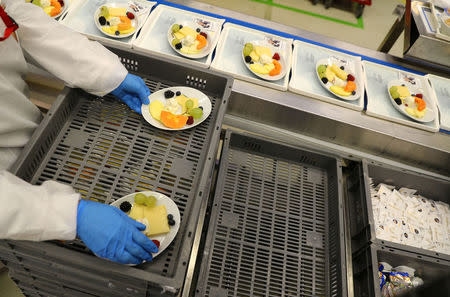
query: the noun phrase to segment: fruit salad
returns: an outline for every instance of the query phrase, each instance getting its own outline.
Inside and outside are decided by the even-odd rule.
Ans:
[[[63,0],[31,0],[31,3],[41,7],[49,16],[54,17],[58,16],[63,10],[65,4]]]
[[[404,105],[404,111],[409,114],[409,115],[420,119],[424,117],[426,113],[426,103],[423,99],[423,94],[411,94],[407,86],[404,85],[392,86],[388,89],[392,100],[394,100],[396,104],[400,106]]]
[[[102,6],[100,13],[98,16],[98,22],[101,26],[101,30],[108,35],[118,36],[118,37],[130,34],[134,32],[136,28],[132,25],[132,20],[135,19],[135,15],[131,12],[127,11],[127,8],[115,7]]]
[[[184,54],[189,55],[198,54],[207,46],[208,40],[207,41],[208,36],[206,32],[202,32],[200,28],[194,29],[188,26],[184,26],[180,24],[173,24],[170,30],[172,38],[171,45],[177,50]]]
[[[125,201],[120,204],[120,209],[133,219],[145,225],[147,227],[143,232],[146,236],[151,237],[167,234],[170,230],[170,227],[175,225],[176,223],[172,214],[167,214],[167,210],[165,205],[157,205],[157,198],[153,196],[147,196],[142,193],[137,193],[134,197],[134,203],[132,203]],[[159,249],[159,242],[155,242]]]
[[[255,73],[262,75],[276,76],[281,73],[282,67],[280,62],[280,57],[279,53],[273,53],[270,47],[261,46],[250,43],[245,43],[243,50],[243,54],[245,61],[249,66],[250,69]]]
[[[356,94],[357,86],[353,75],[346,72],[345,66],[339,66],[335,64],[322,64],[317,67],[317,72],[319,77],[321,81],[330,91],[339,96],[348,97]]]
[[[199,105],[199,100],[194,98],[190,98],[184,95],[179,91],[175,92],[168,90],[164,92],[165,102],[159,100],[155,100],[150,103],[149,110],[152,117],[156,120],[160,122],[166,127],[173,129],[180,129],[194,124],[195,120],[201,119],[203,115],[203,107]]]

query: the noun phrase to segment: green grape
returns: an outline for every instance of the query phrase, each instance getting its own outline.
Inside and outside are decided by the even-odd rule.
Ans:
[[[157,201],[156,197],[152,196],[147,196],[145,201],[145,205],[149,207],[154,207],[156,205]]]
[[[134,200],[136,204],[144,204],[146,200],[147,197],[143,194],[141,193],[139,193],[134,196]]]
[[[201,118],[203,114],[203,110],[199,108],[194,108],[190,110],[189,113],[194,119],[199,119]]]
[[[179,31],[180,30],[180,26],[178,24],[174,24],[171,29],[173,33],[175,33]]]
[[[246,43],[244,46],[243,51],[243,55],[245,56],[249,56],[250,54],[253,50],[253,45],[250,43]]]
[[[187,111],[191,110],[193,108],[194,104],[195,103],[191,100],[187,100],[185,104]]]
[[[172,41],[172,45],[175,46],[177,46],[175,45],[179,43],[182,42],[178,39],[174,38]]]

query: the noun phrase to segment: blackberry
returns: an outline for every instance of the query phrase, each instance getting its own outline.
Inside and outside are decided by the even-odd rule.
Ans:
[[[170,99],[170,98],[174,97],[174,92],[170,90],[168,90],[164,92],[164,95],[166,99]]]
[[[252,59],[251,58],[250,56],[245,56],[245,59],[246,63],[250,63]]]
[[[100,24],[102,26],[106,25],[107,22],[105,17],[104,16],[101,16],[101,18],[100,16],[98,20]]]
[[[393,100],[395,101],[397,105],[401,105],[402,104],[402,100],[400,98],[397,98]]]
[[[131,203],[130,203],[127,201],[123,202],[120,205],[120,210],[121,210],[126,213],[130,211],[132,207]]]
[[[328,80],[326,77],[322,77],[322,79],[321,79],[324,84],[327,84]]]
[[[175,46],[176,49],[179,50],[182,48],[182,44],[181,43],[177,43]]]

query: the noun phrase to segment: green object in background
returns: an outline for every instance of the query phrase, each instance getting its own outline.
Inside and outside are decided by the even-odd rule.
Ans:
[[[299,13],[321,18],[327,20],[346,25],[363,29],[364,27],[363,22],[363,17],[357,18],[357,23],[353,23],[343,20],[323,15],[320,14],[307,11],[293,7],[287,6],[282,4],[274,3],[273,0],[249,0],[252,1],[257,2],[263,4],[269,5],[275,7],[288,10]]]

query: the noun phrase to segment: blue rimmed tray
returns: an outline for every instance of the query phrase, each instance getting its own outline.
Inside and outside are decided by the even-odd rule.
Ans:
[[[449,79],[429,74],[427,76],[431,83],[434,93],[438,105],[440,116],[440,128],[447,131],[450,131],[450,79]]]
[[[138,52],[154,54],[158,56],[176,61],[181,61],[204,68],[208,68],[211,62],[214,49],[219,39],[222,26],[225,20],[210,17],[196,13],[164,5],[158,5],[151,14],[147,22],[142,29],[138,38],[133,43],[133,48]],[[193,60],[182,56],[175,52],[170,45],[167,38],[169,27],[176,22],[192,22],[197,19],[206,20],[211,22],[216,32],[212,42],[214,43],[212,51],[205,57]],[[212,36],[212,32],[208,32],[208,36]]]
[[[288,39],[273,35],[260,31],[233,24],[226,23],[217,46],[216,55],[211,65],[211,69],[224,73],[229,74],[236,78],[282,91],[286,91],[288,87],[289,74],[292,60],[292,39]],[[253,41],[262,40],[267,38],[275,39],[280,41],[280,53],[286,58],[286,64],[289,68],[286,75],[281,79],[277,81],[267,81],[257,77],[245,65],[242,56],[242,51],[245,43]]]
[[[438,109],[435,101],[432,95],[433,91],[425,76],[421,76],[410,72],[403,71],[372,62],[362,61],[365,71],[365,77],[367,97],[367,107],[366,114],[372,116],[384,119],[390,121],[432,132],[436,132],[439,131]],[[387,86],[390,81],[399,79],[402,74],[413,78],[420,82],[421,86],[424,90],[424,94],[433,104],[432,108],[435,114],[435,118],[432,122],[424,123],[417,122],[404,115],[397,110],[390,101],[392,100],[389,95]]]
[[[334,104],[359,111],[363,110],[364,104],[364,91],[365,85],[362,65],[360,57],[350,55],[335,51],[319,46],[296,40],[294,43],[294,47],[292,69],[292,76],[289,85],[289,90],[295,93],[301,94]],[[361,96],[356,100],[350,101],[341,99],[335,96],[321,86],[316,74],[316,65],[317,61],[327,58],[333,56],[343,59],[352,61],[354,63],[356,75],[361,81],[360,85],[362,89]]]
[[[129,1],[121,0],[78,0],[76,1],[72,1],[70,6],[66,15],[62,17],[61,23],[68,27],[85,35],[90,39],[100,41],[104,44],[106,44],[121,48],[131,48],[140,28],[136,29],[134,34],[127,38],[117,39],[107,36],[101,32],[96,26],[94,20],[94,14],[98,7],[102,5],[106,5],[109,3],[123,3],[127,6],[129,2],[135,2],[146,9],[144,13],[139,16],[139,26],[142,27],[149,15],[152,7],[156,4],[156,2],[152,2],[140,0]]]

